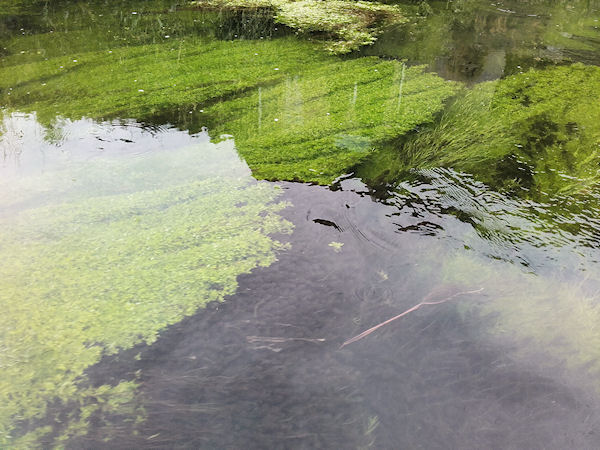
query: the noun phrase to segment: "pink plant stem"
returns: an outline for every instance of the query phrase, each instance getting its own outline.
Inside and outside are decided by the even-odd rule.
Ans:
[[[458,296],[468,294],[474,294],[483,291],[483,288],[476,290],[459,292],[439,301],[431,302],[427,301],[423,301],[405,311],[400,314],[389,319],[359,334],[344,342],[340,347],[340,349],[367,336],[378,329],[418,309],[422,306],[427,305],[434,305],[444,303]]]

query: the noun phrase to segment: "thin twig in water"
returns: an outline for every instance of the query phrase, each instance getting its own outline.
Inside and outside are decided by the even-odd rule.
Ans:
[[[393,317],[363,332],[344,342],[340,347],[340,349],[367,336],[381,327],[390,323],[418,309],[422,306],[427,305],[434,305],[444,303],[458,296],[468,294],[474,294],[483,291],[483,288],[476,290],[459,292],[441,300],[433,302],[427,301],[423,301],[405,311],[400,314]]]
[[[305,342],[318,343],[325,342],[325,339],[319,338],[296,338],[276,337],[254,336],[246,336],[246,340],[250,343],[264,342],[277,343],[283,343],[293,341],[301,341]]]

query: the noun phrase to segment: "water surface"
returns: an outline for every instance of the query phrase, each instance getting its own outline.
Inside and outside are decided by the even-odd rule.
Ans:
[[[599,80],[595,67],[599,58],[598,6],[593,2],[456,2],[406,7],[412,23],[386,31],[373,46],[343,58],[326,55],[317,43],[273,22],[266,11],[200,10],[169,2],[100,2],[43,4],[25,1],[10,6],[0,3],[0,101],[2,117],[0,124],[0,300],[4,313],[0,323],[0,444],[24,448],[597,448],[599,440],[600,335],[598,186],[594,145],[599,143],[594,98]],[[428,303],[347,345],[349,339],[423,302]],[[548,101],[534,82],[565,93]],[[523,102],[509,127],[512,102]]]

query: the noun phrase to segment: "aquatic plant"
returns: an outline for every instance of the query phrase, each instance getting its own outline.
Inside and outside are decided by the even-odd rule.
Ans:
[[[301,0],[297,1],[287,0],[197,0],[191,4],[203,8],[265,8],[272,10],[275,21],[304,33],[324,33],[327,37],[324,45],[330,53],[337,54],[347,53],[362,46],[372,44],[384,26],[407,22],[405,15],[399,6],[367,1],[333,0]]]
[[[544,31],[543,39],[546,44],[547,50],[567,60],[576,61],[597,65],[600,61],[597,53],[600,36],[600,12],[598,8],[598,3],[594,1],[590,2],[581,0],[576,0],[567,4],[558,4],[550,10],[548,25]]]
[[[141,164],[138,158],[104,158],[74,171],[69,167],[42,175],[39,197],[49,190],[56,193],[46,206],[38,207],[35,201],[21,202],[19,212],[1,218],[0,305],[3,311],[0,321],[0,445],[30,447],[55,427],[64,438],[84,433],[92,415],[101,421],[107,415],[120,414],[130,420],[141,420],[143,413],[135,399],[135,380],[125,380],[113,386],[89,386],[84,371],[105,356],[144,342],[150,344],[156,340],[161,330],[191,314],[210,301],[218,301],[236,291],[237,276],[259,266],[267,266],[276,260],[275,252],[285,246],[270,238],[269,234],[290,232],[291,226],[276,213],[287,204],[274,202],[281,191],[275,186],[254,182],[229,141],[216,145],[209,143],[148,155]],[[157,185],[163,167],[176,166],[175,161],[190,169]],[[73,196],[68,192],[78,176],[84,177],[81,184],[93,178],[96,187]],[[62,404],[70,412],[68,417],[46,416],[50,402]],[[16,183],[28,187],[36,182],[34,174],[19,181],[9,180],[1,184]],[[27,187],[24,199],[35,199]],[[0,201],[15,204],[14,200],[3,196]],[[212,161],[220,161],[222,165],[216,168]],[[130,182],[114,183],[119,178]]]
[[[329,60],[316,67],[312,66],[299,75],[289,74],[284,82],[273,86],[253,90],[251,95],[216,104],[207,111],[216,122],[224,124],[213,131],[218,133],[234,134],[238,150],[259,178],[297,180],[328,184],[366,157],[382,142],[408,133],[420,124],[430,122],[444,106],[444,101],[457,91],[458,85],[443,80],[434,74],[425,72],[423,67],[407,67],[396,61],[382,61],[377,58],[362,58],[348,61]]]
[[[219,41],[188,37],[176,43],[149,44],[73,54],[18,64],[18,55],[11,56],[0,71],[0,86],[3,104],[12,109],[35,111],[40,122],[50,128],[56,116],[78,119],[85,116],[98,119],[129,117],[152,122],[154,117],[173,110],[182,111],[182,125],[189,128],[194,111],[201,125],[208,125],[214,137],[223,134],[234,135],[239,151],[259,178],[309,181],[327,183],[349,170],[381,142],[407,133],[420,124],[431,121],[458,87],[419,67],[405,67],[401,62],[367,58],[346,61],[315,51],[315,45],[290,37],[273,40],[249,40]]]
[[[444,279],[472,283],[479,283],[485,287],[487,294],[485,300],[461,302],[458,307],[462,315],[474,328],[478,340],[490,342],[502,347],[509,357],[547,376],[558,377],[564,382],[575,379],[577,389],[586,385],[598,393],[598,378],[600,374],[600,333],[597,326],[600,316],[597,274],[590,273],[574,278],[566,276],[560,270],[537,274],[523,272],[515,266],[492,260],[475,257],[470,252],[456,255],[445,262],[442,271]]]
[[[36,112],[41,122],[48,124],[58,115],[74,119],[85,116],[99,119],[119,117],[144,119],[168,109],[183,107],[200,109],[206,104],[257,85],[282,80],[284,73],[314,61],[313,47],[293,39],[280,39],[276,44],[266,41],[252,41],[218,42],[200,38],[190,39],[174,44],[170,42],[119,48],[98,52],[84,52],[30,63],[5,65],[1,72],[0,88],[3,92],[2,103],[7,107]],[[273,71],[278,66],[282,72]]]
[[[416,167],[444,166],[472,174],[478,179],[497,189],[536,199],[546,196],[582,192],[599,181],[597,168],[600,161],[600,124],[596,119],[600,114],[600,106],[596,100],[600,95],[600,68],[576,64],[530,71],[508,77],[500,81],[480,84],[469,90],[453,102],[434,125],[424,128],[406,141],[381,153],[381,163],[376,158],[364,168],[365,175],[372,179],[391,180],[401,171]]]

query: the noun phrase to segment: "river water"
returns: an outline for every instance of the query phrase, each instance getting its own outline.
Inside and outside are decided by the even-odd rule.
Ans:
[[[325,55],[315,43],[272,21],[267,11],[206,11],[173,2],[26,2],[0,2],[0,237],[0,300],[3,311],[0,332],[0,446],[8,448],[472,448],[591,449],[600,446],[600,229],[596,153],[580,150],[600,143],[593,101],[598,102],[600,47],[599,3],[455,1],[436,5],[409,23],[388,29],[374,45],[341,58]],[[315,79],[339,89],[346,104],[368,106],[378,94],[359,74],[338,75],[340,64],[401,63],[393,72],[401,84],[399,101],[410,102],[412,68],[417,67],[460,85],[428,119],[345,165],[333,181],[324,179],[331,167],[305,155],[276,159],[299,141],[318,147],[324,114]],[[531,130],[496,162],[458,163],[451,159],[423,158],[440,132],[424,122],[447,123],[450,135],[483,135],[476,148],[484,154],[494,133],[474,108],[452,117],[455,99],[492,90],[494,103],[511,78],[561,72],[573,70],[556,90],[564,92],[560,115],[583,118],[562,125],[551,110],[536,113]],[[341,149],[370,146],[373,134],[336,134]],[[568,76],[591,72],[582,96]],[[544,94],[532,84],[523,91],[534,105]],[[338,117],[333,93],[326,114]],[[454,150],[452,138],[439,147]]]

